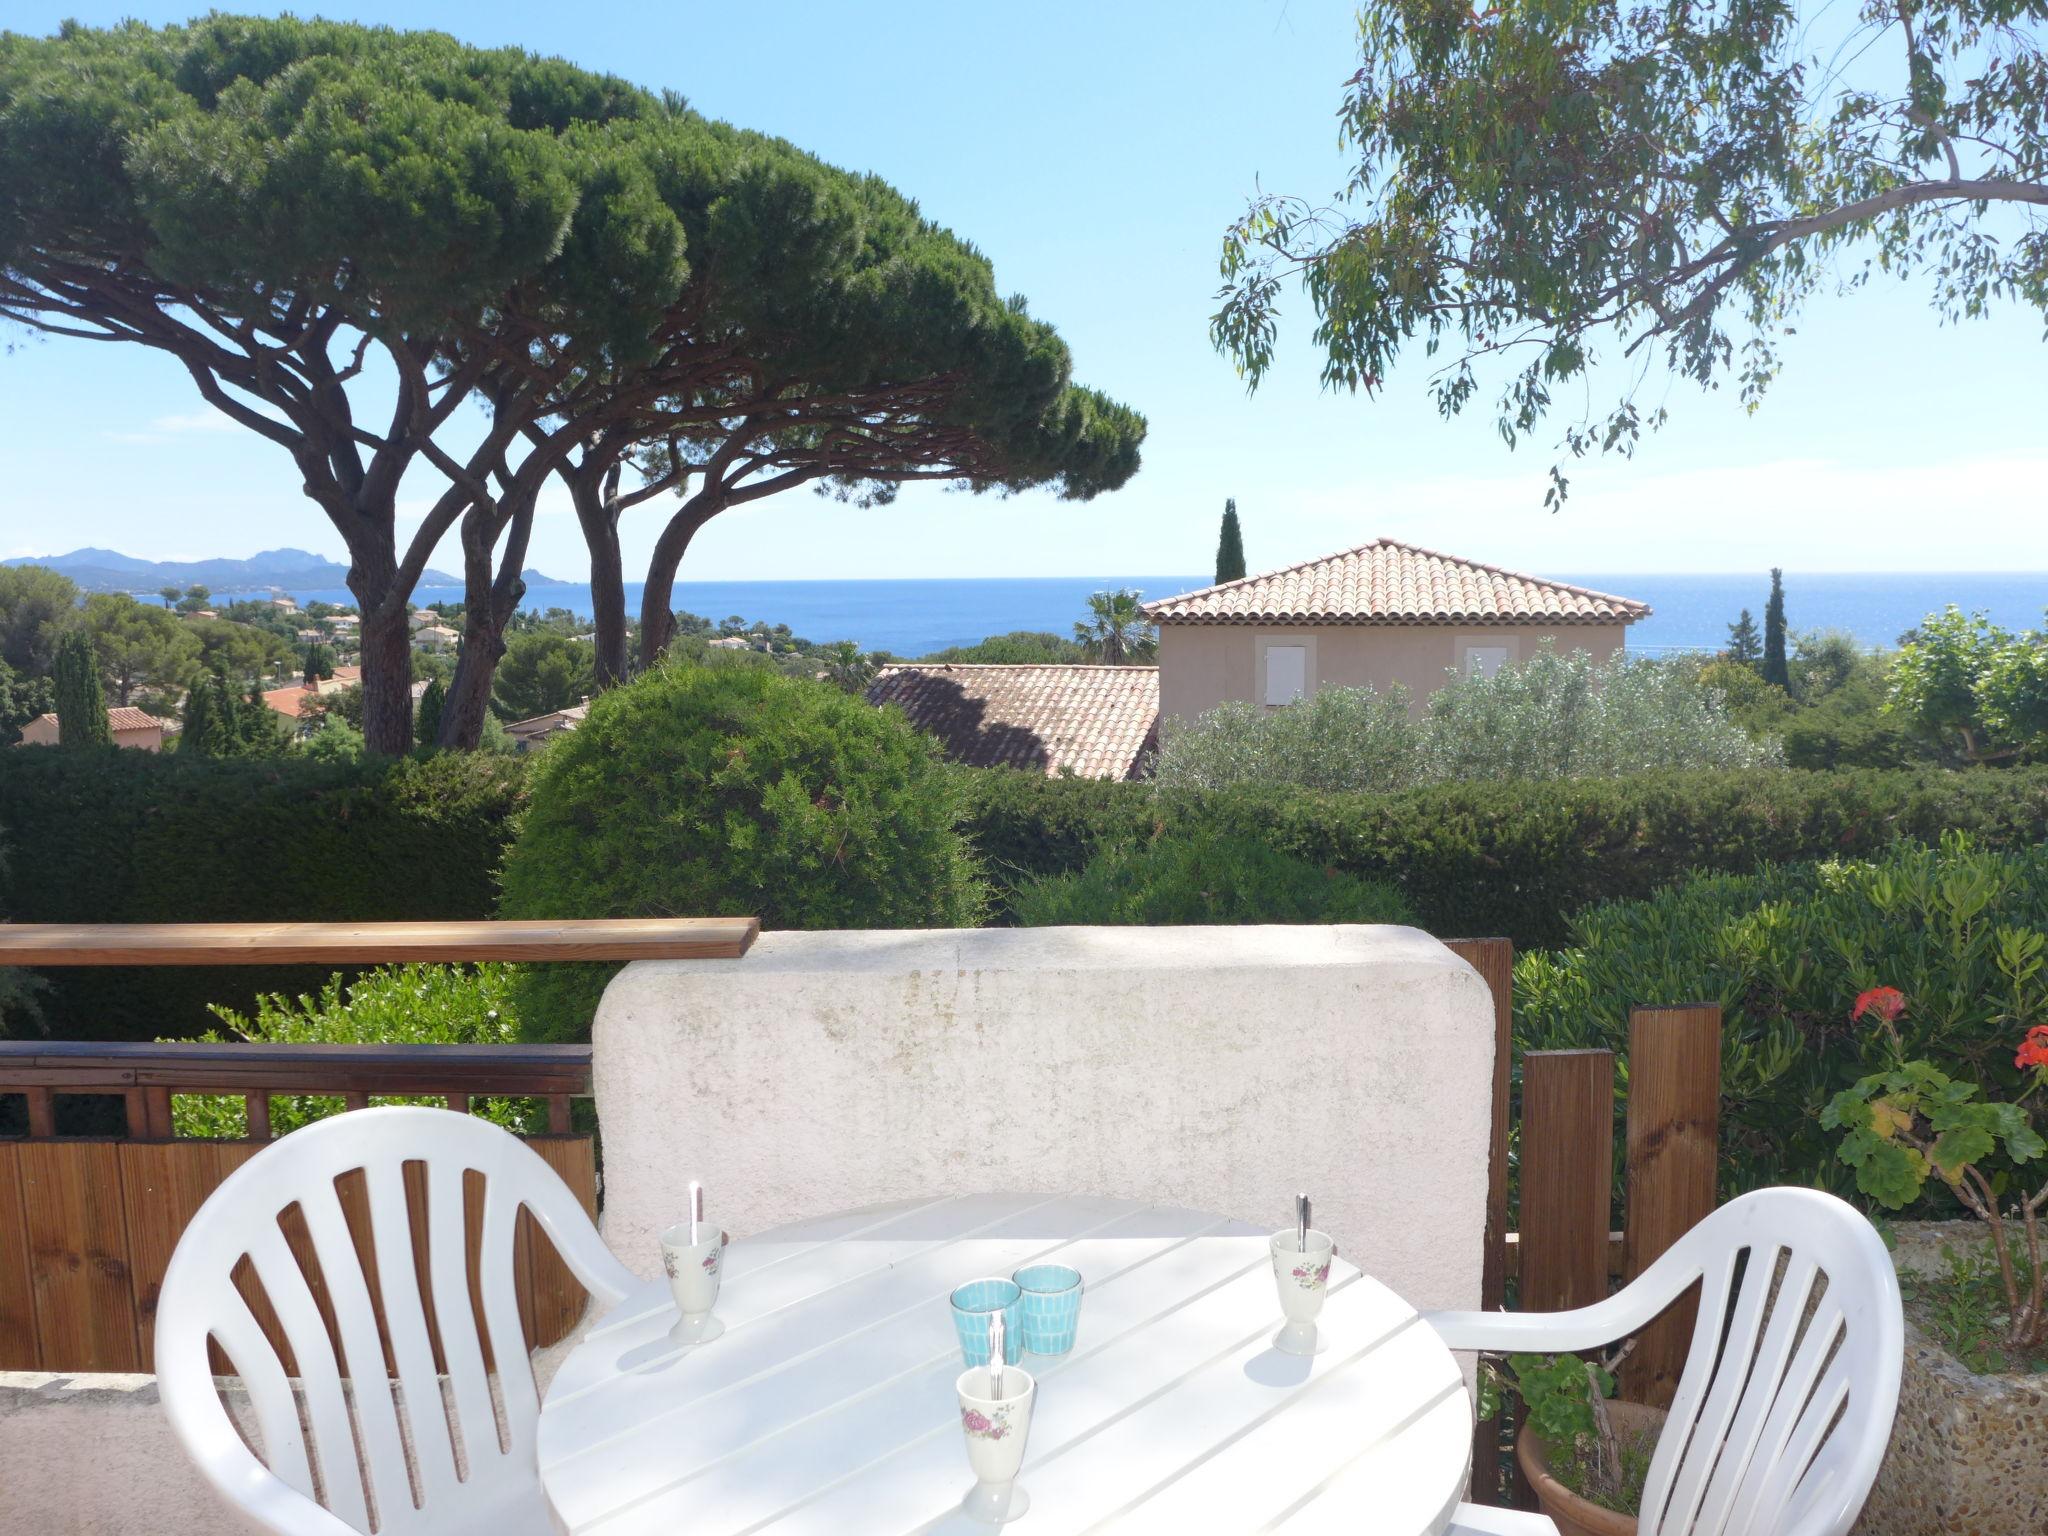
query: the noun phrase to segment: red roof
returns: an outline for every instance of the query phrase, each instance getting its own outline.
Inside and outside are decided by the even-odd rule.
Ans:
[[[139,708],[128,706],[109,706],[107,712],[110,730],[116,732],[160,728],[166,721]],[[54,726],[58,723],[58,716],[53,712],[38,716],[38,723],[46,722]]]
[[[1128,779],[1140,773],[1146,753],[1155,745],[1159,699],[1157,666],[931,664],[885,667],[867,691],[871,703],[898,705],[916,727],[938,737],[950,758],[972,766],[1008,766],[1056,774],[1065,771],[1091,777]]]
[[[1338,624],[1626,624],[1649,615],[1649,606],[1638,601],[1509,571],[1380,538],[1357,548],[1143,605],[1148,616],[1158,622],[1231,623],[1308,622]]]

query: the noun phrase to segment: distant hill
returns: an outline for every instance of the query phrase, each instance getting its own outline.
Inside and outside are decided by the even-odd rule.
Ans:
[[[9,565],[33,564],[61,572],[87,591],[152,593],[160,587],[202,585],[219,594],[282,589],[288,591],[342,587],[346,584],[347,566],[303,550],[285,548],[261,552],[245,559],[223,558],[192,561],[149,561],[98,548],[83,548],[61,555],[24,557],[0,562]],[[462,578],[429,568],[421,577],[422,586],[462,586]],[[530,568],[522,574],[527,584],[554,584],[554,579]]]

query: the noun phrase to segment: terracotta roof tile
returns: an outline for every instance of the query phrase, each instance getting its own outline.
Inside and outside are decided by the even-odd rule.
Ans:
[[[1642,602],[1508,571],[1382,538],[1352,550],[1143,605],[1149,617],[1167,623],[1313,622],[1347,624],[1560,624],[1631,623],[1652,611]]]
[[[107,711],[110,731],[121,731],[155,728],[164,725],[165,721],[139,708],[128,706],[108,706]],[[57,724],[58,718],[54,711],[37,717],[37,723]]]
[[[953,760],[973,766],[1011,766],[1055,775],[1064,770],[1091,777],[1127,779],[1139,773],[1146,752],[1155,744],[1159,698],[1158,668],[1137,666],[932,664],[884,667],[867,691],[870,702],[901,706],[913,725],[938,737]]]

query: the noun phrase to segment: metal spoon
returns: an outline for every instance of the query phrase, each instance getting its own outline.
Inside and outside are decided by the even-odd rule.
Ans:
[[[703,1221],[704,1211],[704,1198],[702,1185],[699,1181],[691,1180],[688,1187],[689,1201],[689,1242],[693,1246],[699,1242],[699,1229]]]
[[[991,1314],[989,1326],[991,1401],[999,1401],[1003,1399],[1005,1323],[1003,1314],[999,1311]]]
[[[1305,1192],[1297,1194],[1297,1253],[1307,1253],[1306,1242],[1311,1223],[1311,1204],[1309,1196]]]

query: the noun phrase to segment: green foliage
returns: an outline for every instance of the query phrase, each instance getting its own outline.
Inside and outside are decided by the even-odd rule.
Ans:
[[[325,714],[318,728],[305,738],[303,750],[308,759],[326,763],[352,763],[360,761],[366,756],[367,750],[363,733],[341,710]]]
[[[51,673],[59,641],[77,620],[78,589],[68,576],[36,565],[0,565],[0,658],[20,677],[43,678]]]
[[[1430,697],[1420,720],[1412,719],[1406,690],[1324,689],[1284,709],[1270,710],[1238,700],[1188,722],[1168,721],[1154,775],[1163,789],[1286,785],[1312,789],[1390,791],[1431,783],[1471,780],[1603,777],[1661,769],[1766,766],[1777,760],[1776,743],[1756,740],[1729,718],[1719,694],[1699,687],[1686,666],[1620,658],[1597,665],[1584,650],[1561,656],[1546,645],[1524,663],[1454,678]]]
[[[150,687],[168,691],[183,686],[195,671],[202,647],[189,628],[163,609],[147,607],[126,594],[95,594],[87,597],[82,615],[84,627],[92,641],[102,674],[110,681],[116,704],[129,705],[137,688]]]
[[[1399,891],[1385,882],[1318,867],[1243,836],[1226,836],[1198,827],[1184,836],[1159,836],[1139,844],[1108,845],[1077,872],[1028,881],[1012,896],[1015,919],[1020,926],[1294,923],[1411,923],[1414,915]]]
[[[4,660],[0,660],[0,748],[13,746],[20,738],[22,728],[41,715],[52,711],[55,706],[50,678],[23,676]]]
[[[236,1039],[269,1044],[511,1044],[518,1040],[509,967],[487,964],[473,967],[414,965],[377,968],[348,981],[339,973],[329,976],[317,995],[259,994],[252,1015],[222,1005],[211,1008],[223,1028],[205,1031],[200,1040]],[[173,1100],[174,1129],[179,1137],[235,1139],[247,1136],[246,1106],[240,1098],[177,1094]],[[340,1096],[278,1095],[271,1100],[272,1132],[279,1136],[346,1109]],[[545,1105],[518,1097],[477,1100],[473,1108],[489,1120],[521,1134],[536,1134],[546,1129]],[[440,1097],[377,1096],[372,1103],[445,1106]]]
[[[1710,389],[1730,380],[1753,408],[1779,371],[1779,347],[1811,295],[1884,275],[1923,278],[1931,305],[1948,320],[1998,313],[2001,300],[2048,315],[2048,244],[2030,218],[2048,193],[2048,67],[2037,8],[1995,0],[1944,0],[1823,15],[1785,0],[1724,6],[1564,5],[1463,10],[1428,0],[1367,0],[1359,11],[1359,67],[1344,81],[1339,133],[1355,162],[1338,198],[1261,193],[1225,235],[1213,339],[1256,384],[1275,359],[1284,289],[1299,280],[1313,314],[1325,385],[1377,391],[1410,352],[1424,353],[1437,409],[1452,415],[1476,400],[1494,405],[1499,432],[1511,446],[1540,428],[1555,403],[1567,403],[1562,454],[1629,453],[1665,418],[1663,375]]]
[[[1227,498],[1223,515],[1215,564],[1215,583],[1220,584],[1241,579],[1246,575],[1246,560],[1240,525],[1234,498]]]
[[[1157,654],[1157,629],[1141,610],[1141,594],[1129,588],[1092,593],[1088,601],[1088,616],[1074,625],[1073,637],[1088,661],[1109,665],[1123,665],[1147,661]]]
[[[59,642],[52,671],[53,697],[58,718],[59,746],[67,751],[112,747],[113,739],[97,661],[90,638],[81,629],[69,629]]]
[[[2016,635],[1990,622],[1983,612],[1967,618],[1952,604],[1939,615],[1930,614],[1904,642],[1890,669],[1888,710],[1911,729],[1964,763],[2010,761],[2048,749],[2048,632],[2028,631]]]
[[[187,692],[182,713],[182,727],[175,750],[181,757],[216,758],[236,755],[227,734],[227,722],[222,717],[219,706],[221,691],[216,685],[219,675],[215,674],[195,681]]]
[[[1976,1375],[2005,1374],[2021,1362],[2038,1371],[2048,1370],[2048,1356],[2037,1355],[2033,1360],[2016,1362],[2006,1349],[2009,1303],[1995,1249],[1988,1238],[1982,1246],[1963,1250],[1952,1244],[1943,1244],[1941,1273],[1925,1277],[1902,1267],[1899,1278],[1904,1299],[1915,1320],[1930,1328],[1946,1349]],[[2027,1290],[2039,1283],[2031,1271],[2023,1270],[2015,1278]],[[2014,1256],[2024,1265],[2025,1254]]]
[[[438,742],[441,720],[445,703],[446,689],[441,679],[436,677],[429,680],[421,695],[416,711],[415,740],[428,750],[432,750]]]
[[[670,666],[598,696],[582,726],[540,753],[533,775],[530,806],[503,865],[501,914],[508,917],[759,916],[768,928],[970,926],[981,915],[982,889],[958,830],[959,793],[935,743],[890,711],[877,710],[828,686],[759,668]],[[519,1009],[529,1036],[556,1039],[585,1037],[609,967],[532,966],[520,978]]]
[[[1760,674],[1765,682],[1788,690],[1790,683],[1787,654],[1787,626],[1781,568],[1771,569],[1771,584],[1765,611],[1763,653],[1759,666]]]
[[[1721,654],[1728,661],[1753,670],[1762,659],[1761,639],[1749,609],[1743,608],[1740,613],[1738,620],[1728,626],[1728,645]]]
[[[1045,664],[1082,662],[1088,655],[1080,643],[1050,632],[1015,631],[987,638],[971,646],[950,647],[919,659],[928,663],[995,664]]]
[[[2030,832],[2006,852],[1990,852],[1951,833],[1939,849],[1902,845],[1866,859],[1767,867],[1752,874],[1701,874],[1641,900],[1607,902],[1579,912],[1561,949],[1523,954],[1516,964],[1516,1039],[1522,1049],[1604,1047],[1625,1055],[1632,1007],[1706,1000],[1723,1009],[1722,1185],[1729,1192],[1775,1183],[1816,1184],[1849,1195],[1855,1182],[1835,1154],[1829,1111],[1844,1090],[1869,1094],[1904,1056],[1923,1058],[1947,1076],[2010,1098],[2019,1085],[2013,1019],[2048,1018],[2048,974],[2041,965],[2040,929],[2048,926],[2048,849]],[[1896,986],[1915,1002],[1900,1028],[1905,1051],[1894,1051],[1887,1034],[1848,1018],[1859,991]],[[1899,1160],[1885,1152],[1867,1176],[1899,1195]],[[1858,1113],[1843,1101],[1832,1120]]]
[[[40,998],[45,983],[34,973],[19,967],[0,966],[0,1039],[34,1030],[41,1032],[45,1027]],[[7,878],[9,855],[4,835],[4,828],[0,828],[0,883]],[[9,916],[7,908],[0,904],[0,922],[5,922]]]
[[[238,687],[275,676],[282,677],[286,669],[297,665],[302,658],[293,643],[272,631],[220,618],[192,618],[182,620],[183,627],[200,642],[199,669],[220,673]]]
[[[1614,1396],[1617,1382],[1609,1370],[1573,1354],[1543,1355],[1520,1353],[1507,1356],[1508,1381],[1527,1406],[1527,1423],[1542,1443],[1553,1474],[1571,1491],[1607,1509],[1630,1515],[1639,1513],[1655,1439],[1620,1440],[1604,1408],[1605,1400]]]
[[[1273,710],[1242,700],[1228,702],[1190,721],[1167,718],[1153,778],[1163,791],[1289,786],[1313,790],[1376,791],[1406,788],[1422,780],[1424,749],[1419,728],[1410,718],[1409,694],[1399,686],[1383,694],[1371,688],[1325,688],[1285,709]]]
[[[521,721],[569,707],[596,691],[592,643],[545,630],[512,635],[496,671],[494,708],[507,721]]]
[[[1936,1175],[1953,1188],[1963,1182],[1965,1168],[2002,1154],[2012,1165],[2030,1163],[2048,1149],[2017,1103],[1978,1100],[1978,1084],[1956,1081],[1926,1061],[1909,1061],[1888,1070],[1867,1075],[1835,1095],[1820,1112],[1821,1127],[1846,1131],[1837,1150],[1838,1159],[1855,1170],[1857,1189],[1891,1211],[1901,1210],[1921,1199],[1928,1177]],[[1924,1149],[1910,1138],[1919,1120],[1932,1140]],[[2034,969],[2038,972],[2041,934],[2035,932]]]
[[[332,651],[325,643],[314,641],[306,646],[300,665],[301,681],[310,688],[320,681],[330,679],[335,675],[335,663]]]
[[[0,753],[0,820],[13,846],[0,880],[0,910],[18,921],[356,921],[487,918],[497,897],[493,877],[524,789],[520,761],[449,756],[327,765],[301,757],[211,759],[171,754],[124,751],[88,754],[16,751]],[[209,1002],[248,1010],[257,992],[317,989],[324,971],[260,968],[74,968],[52,971],[45,1009],[51,1030],[60,1037],[143,1040],[198,1031],[210,1023]]]
[[[1934,842],[1949,828],[1966,830],[1982,848],[2028,848],[2048,838],[2048,769],[1993,774],[1862,770],[1825,773],[1773,770],[1648,773],[1612,780],[1448,784],[1385,795],[1321,793],[1276,789],[1161,795],[1144,783],[1056,779],[1010,770],[958,770],[968,798],[966,830],[997,885],[1000,912],[1006,889],[1027,877],[1080,869],[1099,846],[1207,821],[1323,867],[1390,880],[1403,892],[1428,930],[1446,936],[1507,935],[1523,948],[1563,945],[1572,914],[1597,902],[1643,899],[1698,869],[1747,873],[1776,862],[1879,855],[1898,839]],[[1680,988],[1663,1001],[1688,1001],[1694,994]],[[1667,962],[1654,958],[1651,977],[1664,977]]]

